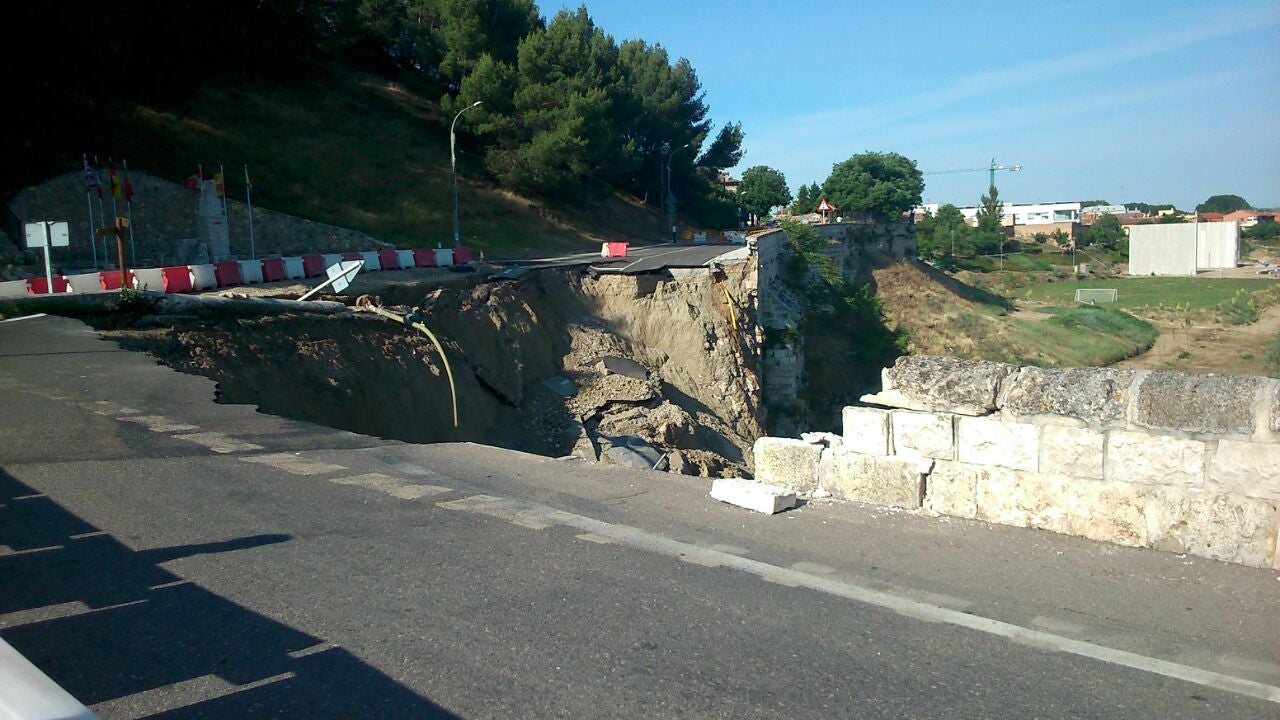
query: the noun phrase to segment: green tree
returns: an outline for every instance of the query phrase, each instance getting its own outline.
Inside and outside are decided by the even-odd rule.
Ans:
[[[833,166],[832,173],[823,184],[821,193],[842,212],[849,213],[855,212],[866,213],[880,220],[896,220],[904,212],[919,204],[924,185],[922,175],[915,162],[897,153],[868,152],[855,155]]]
[[[717,173],[737,165],[745,152],[741,147],[744,139],[744,134],[740,123],[727,123],[720,131],[707,149],[696,161],[696,166],[711,173]]]
[[[1111,248],[1116,248],[1126,236],[1118,218],[1109,214],[1103,216],[1083,230],[1083,240],[1085,245],[1096,245]]]
[[[795,200],[791,207],[792,214],[803,214],[812,211],[809,209],[816,201],[812,200],[809,185],[801,184],[797,191]]]
[[[1106,200],[1093,199],[1095,200],[1085,200],[1081,201],[1082,207],[1101,206],[1107,206],[1112,204]]]
[[[755,218],[761,218],[769,215],[773,206],[786,205],[792,198],[784,175],[776,169],[761,165],[748,168],[742,175],[738,193],[742,207]]]
[[[940,207],[936,215],[928,214],[917,224],[917,240],[918,252],[920,256],[932,259],[965,255],[972,253],[972,229],[967,223],[961,211],[954,205],[949,203]]]
[[[1237,195],[1228,195],[1214,195],[1210,197],[1203,202],[1196,206],[1196,212],[1230,213],[1236,210],[1248,209],[1252,206],[1245,199]]]
[[[995,185],[991,185],[987,195],[982,196],[977,218],[977,226],[974,236],[975,252],[979,254],[992,254],[1000,251],[1003,246],[1005,235],[1002,222],[1003,216],[1003,204],[999,198],[998,190]]]
[[[457,91],[464,78],[472,71],[483,56],[488,55],[498,61],[509,64],[515,62],[520,41],[533,31],[542,29],[543,23],[536,6],[532,0],[436,0],[432,3],[413,0],[406,5],[434,4],[436,8],[434,28],[434,36],[441,52],[437,67],[440,78],[449,89]]]

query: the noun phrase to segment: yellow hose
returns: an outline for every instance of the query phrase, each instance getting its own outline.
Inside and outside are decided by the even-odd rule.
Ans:
[[[381,316],[401,323],[419,330],[427,335],[441,356],[446,372],[450,388],[452,404],[453,424],[456,430],[459,426],[457,394],[454,379],[448,359],[442,346],[436,337],[424,324],[416,322],[411,324],[405,317],[377,306],[370,302],[357,302],[357,308],[373,312]]]
[[[721,285],[723,291],[728,305],[732,329],[737,332],[736,312],[734,308],[733,300],[725,286]]]

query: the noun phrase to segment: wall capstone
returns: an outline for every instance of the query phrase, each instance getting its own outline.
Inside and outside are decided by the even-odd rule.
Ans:
[[[1158,371],[1149,374],[1140,384],[1136,405],[1135,423],[1146,428],[1189,432],[1251,435],[1254,429],[1253,400],[1265,379],[1259,377],[1219,375]]]
[[[1095,424],[1124,423],[1134,371],[1100,368],[1047,369],[1035,367],[1023,367],[1008,377],[1003,384],[1000,404],[1005,412],[1018,416],[1054,415],[1086,419]]]
[[[962,415],[979,416],[991,414],[997,407],[996,401],[1001,382],[1015,370],[1014,366],[996,362],[963,360],[958,358],[931,356],[906,356],[898,359],[893,367],[882,370],[882,389],[880,393],[864,396],[861,401],[871,404],[916,410],[950,412]]]

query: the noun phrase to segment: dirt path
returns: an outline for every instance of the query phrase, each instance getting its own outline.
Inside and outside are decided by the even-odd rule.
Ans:
[[[1151,350],[1137,357],[1118,363],[1116,367],[1156,369],[1173,369],[1193,372],[1267,375],[1262,359],[1267,347],[1280,335],[1280,305],[1264,309],[1257,323],[1238,326],[1212,324],[1187,326],[1166,321],[1152,321],[1161,332]]]

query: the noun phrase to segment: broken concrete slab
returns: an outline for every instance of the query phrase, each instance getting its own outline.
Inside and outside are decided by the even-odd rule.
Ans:
[[[862,401],[870,404],[914,410],[950,412],[963,415],[978,416],[990,414],[997,409],[997,397],[1002,381],[1016,370],[1015,366],[995,362],[966,360],[950,357],[924,356],[905,356],[897,359],[894,366],[882,371],[882,389],[879,393],[863,396]]]
[[[739,478],[721,478],[714,481],[709,495],[716,500],[766,514],[774,514],[796,506],[797,502],[796,493],[786,488]]]
[[[611,464],[643,470],[661,469],[666,460],[666,455],[639,437],[633,436],[610,437],[602,435],[599,437],[600,447],[600,460]]]

